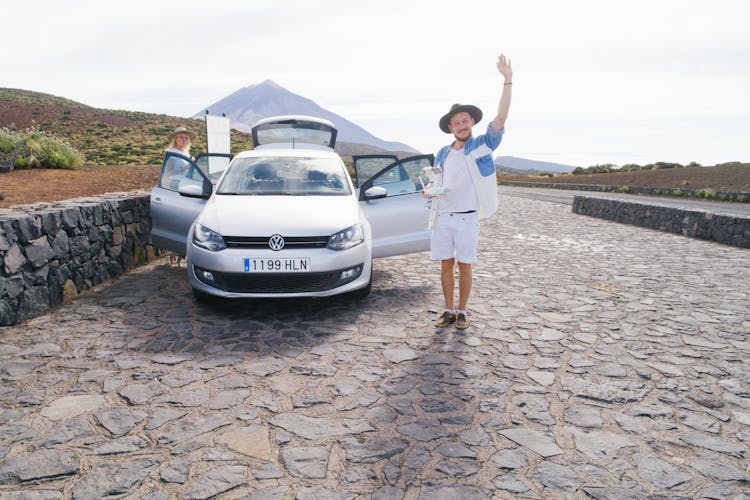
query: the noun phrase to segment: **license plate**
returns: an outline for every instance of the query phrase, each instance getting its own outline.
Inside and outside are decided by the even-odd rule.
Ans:
[[[244,272],[253,273],[269,273],[276,272],[280,273],[291,272],[310,272],[311,266],[309,258],[243,258],[243,268]]]

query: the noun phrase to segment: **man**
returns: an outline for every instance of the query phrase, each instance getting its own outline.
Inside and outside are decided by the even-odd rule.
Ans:
[[[497,63],[497,70],[505,78],[496,116],[488,126],[486,133],[477,137],[472,137],[472,127],[482,119],[482,112],[476,106],[454,104],[448,113],[440,119],[439,125],[442,132],[454,134],[454,142],[440,150],[436,156],[435,166],[443,169],[433,184],[439,194],[433,196],[431,251],[431,259],[441,261],[441,282],[445,305],[445,310],[435,323],[436,328],[454,324],[457,329],[468,329],[467,307],[472,285],[472,266],[476,261],[479,225],[478,219],[492,216],[497,210],[497,185],[492,152],[500,145],[511,101],[512,71],[510,60],[500,54]],[[459,299],[458,308],[454,308],[455,267],[457,260],[459,273]]]

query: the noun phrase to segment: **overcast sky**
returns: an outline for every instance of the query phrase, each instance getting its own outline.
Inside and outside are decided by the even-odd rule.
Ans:
[[[404,142],[424,152],[433,152],[450,139],[436,125],[453,102],[477,104],[486,116],[474,132],[478,134],[495,114],[502,81],[494,62],[501,51],[511,58],[514,70],[513,101],[504,140],[496,154],[582,166],[600,163],[699,162],[706,165],[735,160],[750,161],[750,37],[747,32],[750,4],[747,0],[631,0],[624,2],[575,0],[501,1],[392,0],[360,2],[351,0],[197,1],[58,1],[12,0],[3,3],[0,36],[0,86],[46,92],[98,107],[190,116],[242,87],[270,79],[367,129],[383,139]]]

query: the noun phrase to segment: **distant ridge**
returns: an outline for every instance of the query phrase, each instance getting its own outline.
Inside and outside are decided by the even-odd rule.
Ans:
[[[539,161],[509,156],[499,156],[494,159],[496,168],[500,171],[504,168],[516,171],[549,172],[556,173],[567,173],[572,171],[575,167],[573,166],[550,162]]]
[[[230,119],[230,126],[241,131],[249,132],[253,124],[263,118],[276,115],[298,114],[314,116],[330,120],[335,124],[338,131],[338,140],[352,143],[365,144],[388,151],[397,151],[417,153],[415,149],[403,143],[383,140],[371,134],[361,127],[339,115],[321,107],[312,100],[293,93],[269,79],[260,83],[242,88],[203,109],[194,115],[195,119],[203,117],[206,109],[215,116],[223,114]]]

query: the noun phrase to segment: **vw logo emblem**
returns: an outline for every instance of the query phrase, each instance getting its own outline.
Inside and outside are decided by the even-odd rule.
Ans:
[[[284,238],[280,235],[277,234],[270,237],[268,241],[268,245],[272,250],[277,251],[284,249],[285,243]]]

